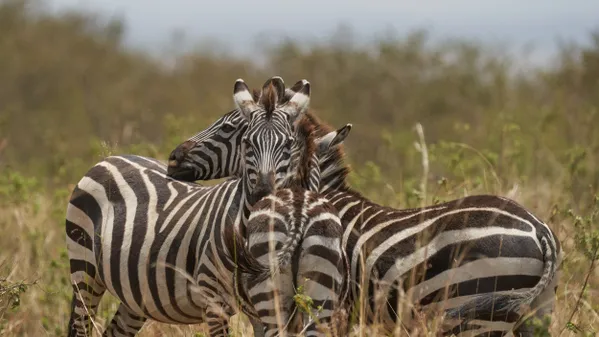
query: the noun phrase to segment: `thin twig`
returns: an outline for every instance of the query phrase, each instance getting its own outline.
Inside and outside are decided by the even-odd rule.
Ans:
[[[91,312],[89,311],[78,286],[76,283],[73,283],[77,290],[76,295],[79,295],[79,299],[83,305],[83,307],[85,310],[95,330],[98,334],[101,334],[101,331],[97,325],[93,316]],[[83,326],[86,330],[87,330],[87,327]]]
[[[416,148],[421,154],[422,158],[422,162],[423,172],[420,187],[422,195],[421,203],[423,208],[426,204],[427,186],[429,171],[429,164],[428,151],[425,140],[422,124],[418,123],[414,126],[419,138],[419,142],[414,144]]]

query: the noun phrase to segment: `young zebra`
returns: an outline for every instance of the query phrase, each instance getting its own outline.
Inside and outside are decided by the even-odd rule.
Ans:
[[[312,142],[313,132],[309,123],[304,123],[295,141],[305,148],[298,160],[306,165],[298,164],[297,184],[291,189],[275,189],[274,177],[258,176],[253,193],[248,200],[256,201],[245,228],[245,235],[230,228],[228,248],[245,273],[241,278],[241,289],[254,307],[266,329],[265,336],[274,336],[285,329],[295,307],[294,297],[296,288],[303,289],[303,293],[312,299],[314,306],[320,309],[303,314],[305,322],[310,322],[310,317],[317,315],[320,322],[326,327],[338,305],[344,301],[344,295],[339,296],[348,280],[345,255],[341,245],[341,224],[334,208],[317,194],[320,180],[319,167],[315,153],[315,146],[321,149],[341,143],[349,133],[352,125],[347,125],[339,130],[331,132],[320,139]],[[262,102],[268,112],[268,104],[287,104],[284,93],[284,84],[280,80],[277,97],[268,97],[265,92],[255,93],[255,100]],[[251,146],[263,146],[264,135],[257,136],[247,132],[242,142],[242,148],[251,153]],[[307,336],[325,336],[313,322],[303,328]],[[299,332],[296,325],[291,325],[291,332]],[[251,111],[255,108],[251,106],[240,108]],[[256,138],[254,144],[246,140],[252,137]],[[244,245],[246,236],[248,247]],[[326,269],[318,268],[326,264]]]
[[[95,165],[79,182],[73,191],[66,213],[66,236],[73,287],[73,297],[68,336],[83,336],[91,333],[91,320],[106,289],[122,302],[105,334],[109,336],[134,336],[148,318],[167,323],[182,324],[208,323],[211,336],[227,336],[228,317],[239,307],[255,322],[260,318],[247,302],[238,303],[237,290],[233,282],[235,263],[224,248],[226,228],[244,225],[249,213],[258,177],[273,175],[276,188],[291,186],[296,180],[298,158],[306,157],[295,137],[305,123],[296,123],[303,115],[309,101],[309,84],[306,80],[295,86],[296,95],[272,111],[254,103],[245,84],[240,79],[235,83],[234,99],[248,125],[242,179],[229,180],[211,187],[204,187],[167,178],[165,165],[153,159],[136,156],[111,156]],[[263,91],[268,95],[284,86],[277,77],[266,82]]]
[[[297,289],[302,289],[302,293],[312,300],[310,307],[304,308],[303,318],[306,336],[319,336],[324,334],[317,329],[315,318],[326,327],[334,312],[345,299],[348,279],[349,278],[346,255],[341,246],[342,229],[340,220],[334,207],[325,199],[318,195],[319,184],[319,166],[315,164],[308,169],[318,179],[307,189],[295,188],[275,190],[274,179],[260,182],[255,190],[257,194],[256,199],[261,199],[254,205],[246,227],[246,239],[238,233],[228,237],[227,247],[236,258],[242,272],[241,279],[242,289],[246,291],[250,302],[260,314],[262,322],[266,327],[266,336],[275,336],[287,325],[297,308],[294,299]],[[351,125],[347,125],[322,139],[317,140],[318,146],[329,147],[341,143],[351,130]],[[329,332],[335,332],[335,326],[329,326]],[[301,331],[290,329],[296,333]]]
[[[503,336],[513,331],[518,335],[532,336],[532,331],[522,324],[529,305],[537,318],[551,314],[562,254],[559,241],[548,226],[516,202],[502,197],[486,195],[472,196],[432,206],[415,209],[396,209],[379,205],[367,199],[347,185],[346,178],[350,168],[344,163],[344,153],[339,145],[321,154],[319,161],[321,176],[320,192],[339,212],[344,231],[342,244],[349,259],[352,283],[350,297],[353,304],[362,305],[367,320],[380,319],[389,332],[408,321],[412,313],[437,309],[448,311],[444,334]],[[227,121],[236,120],[237,124],[226,124],[219,120],[211,128],[213,133],[201,132],[173,151],[173,160],[169,167],[169,175],[180,179],[218,178],[239,174],[235,171],[239,157],[235,145],[244,135],[245,122],[236,118],[240,111],[231,111],[226,115]],[[308,112],[307,118],[311,120],[319,135],[325,134],[331,129]],[[400,315],[396,310],[398,301],[407,299],[414,307]],[[199,154],[210,161],[195,161],[191,153]],[[229,166],[221,166],[220,162],[228,162]],[[287,90],[291,96],[295,90]]]

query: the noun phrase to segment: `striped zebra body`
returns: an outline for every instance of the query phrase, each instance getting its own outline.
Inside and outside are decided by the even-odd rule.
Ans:
[[[427,207],[414,209],[396,209],[375,204],[350,188],[344,180],[350,170],[344,163],[344,152],[338,147],[320,154],[321,192],[338,210],[344,227],[343,244],[349,259],[352,280],[361,285],[352,288],[351,298],[355,301],[364,293],[370,302],[366,306],[367,318],[377,317],[375,288],[392,303],[378,315],[389,330],[396,327],[398,321],[406,322],[413,311],[409,309],[401,318],[393,306],[400,298],[414,306],[415,311],[440,310],[448,315],[443,333],[461,336],[484,334],[491,336],[504,336],[512,331],[523,336],[532,336],[532,331],[519,320],[527,313],[526,307],[532,307],[534,316],[542,317],[551,313],[559,275],[558,269],[563,255],[558,238],[547,225],[515,201],[498,196],[486,195],[471,196]],[[317,134],[325,134],[329,128],[312,115],[307,115],[317,127]]]
[[[523,306],[529,305],[538,309],[536,316],[550,314],[558,275],[557,268],[561,260],[561,250],[559,242],[549,227],[516,202],[498,196],[474,196],[419,209],[394,209],[373,203],[346,185],[345,179],[349,171],[344,162],[344,154],[339,146],[322,153],[319,158],[320,174],[320,192],[338,210],[344,230],[342,244],[350,261],[351,279],[351,302],[355,305],[365,296],[363,312],[368,320],[380,319],[388,332],[409,321],[414,312],[422,312],[431,309],[444,309],[448,316],[443,334],[472,335],[486,333],[490,336],[503,336],[513,331],[524,336],[532,336],[532,332],[516,325],[524,313]],[[199,170],[200,164],[183,155],[176,165],[169,168],[169,174],[178,172],[177,165],[185,165],[188,170]],[[315,126],[317,135],[322,136],[330,129],[309,113],[306,117]],[[215,158],[235,155],[229,153],[213,152],[197,142],[191,147],[196,151],[207,151]],[[396,309],[399,298],[414,306],[400,314]],[[391,299],[382,308],[376,299]]]
[[[302,112],[309,98],[309,85],[307,81],[298,82],[298,93],[279,109],[267,108],[245,100],[249,93],[243,81],[239,80],[235,83],[234,98],[249,126],[248,131],[251,137],[242,148],[245,169],[240,180],[230,180],[212,187],[205,187],[173,180],[166,176],[167,168],[156,160],[135,156],[122,156],[110,157],[94,166],[78,184],[73,192],[67,209],[66,230],[74,294],[68,336],[83,336],[90,332],[91,323],[101,297],[107,289],[122,302],[105,335],[110,336],[132,336],[141,328],[147,318],[167,323],[185,324],[207,322],[212,336],[227,336],[228,317],[239,307],[254,321],[258,318],[252,308],[236,296],[239,291],[233,282],[235,265],[225,247],[224,233],[227,228],[242,227],[249,215],[255,188],[265,176],[272,175],[275,188],[294,186],[303,155],[293,135],[298,131],[292,124]],[[272,79],[267,82],[272,93],[276,80]]]
[[[105,334],[109,336],[133,336],[147,318],[166,323],[187,324],[207,322],[211,329],[211,335],[226,335],[226,315],[231,315],[237,304],[232,282],[234,265],[222,248],[224,229],[239,221],[241,212],[242,191],[239,180],[228,181],[213,187],[203,187],[166,178],[166,166],[152,159],[136,156],[114,156],[107,158],[92,168],[78,184],[73,193],[67,209],[67,243],[75,292],[69,336],[84,335],[86,330],[89,334],[90,320],[103,294],[107,290],[121,301],[118,311]]]

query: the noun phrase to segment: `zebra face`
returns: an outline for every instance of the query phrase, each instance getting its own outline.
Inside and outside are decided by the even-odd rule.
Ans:
[[[186,181],[207,180],[237,175],[239,171],[241,150],[241,139],[248,126],[248,122],[242,115],[240,109],[235,109],[221,117],[205,130],[198,133],[175,148],[169,156],[167,175],[178,180]]]
[[[295,122],[304,114],[309,104],[310,90],[310,84],[304,80],[297,83],[292,89],[295,94],[287,100],[285,94],[285,87],[281,78],[273,77],[264,84],[261,94],[256,102],[243,81],[239,80],[235,83],[234,98],[241,111],[242,115],[248,122],[248,126],[242,139],[242,160],[243,174],[246,188],[250,194],[259,183],[272,180],[273,188],[285,187],[298,170],[297,158],[299,158],[300,147],[296,140]]]

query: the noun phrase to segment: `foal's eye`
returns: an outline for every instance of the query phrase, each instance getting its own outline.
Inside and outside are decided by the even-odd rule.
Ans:
[[[295,141],[295,137],[289,137],[287,140],[287,144],[289,145],[293,143]]]

